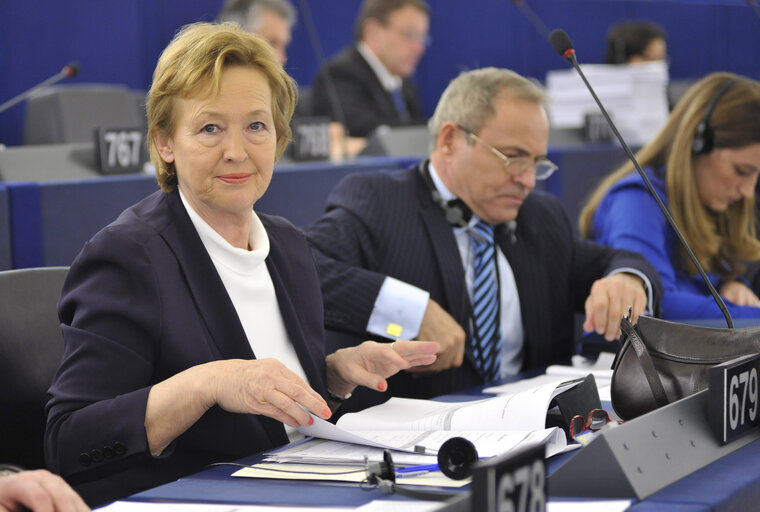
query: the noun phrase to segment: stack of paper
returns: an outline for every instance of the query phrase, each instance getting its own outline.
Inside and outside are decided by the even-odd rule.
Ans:
[[[580,66],[621,133],[630,145],[640,145],[649,141],[665,124],[669,115],[667,96],[668,70],[665,61],[658,61],[627,65],[615,65],[589,64]],[[598,114],[599,110],[590,93],[574,69],[548,71],[546,81],[551,122],[554,128],[579,128],[584,126],[586,114]]]
[[[235,472],[234,476],[352,481],[361,482],[365,477],[363,469],[367,461],[381,461],[385,449],[391,450],[394,463],[399,466],[436,465],[438,449],[451,437],[462,437],[473,443],[480,458],[489,458],[528,446],[545,444],[547,457],[565,450],[567,446],[564,432],[556,427],[545,429],[547,409],[553,397],[578,382],[555,377],[546,382],[532,385],[509,394],[467,402],[438,402],[430,400],[392,398],[384,404],[356,413],[346,414],[334,425],[313,415],[313,425],[299,427],[298,431],[309,437],[304,441],[268,453],[264,463]],[[461,485],[465,482],[448,480],[439,472],[434,471],[429,474],[404,480],[411,485]]]

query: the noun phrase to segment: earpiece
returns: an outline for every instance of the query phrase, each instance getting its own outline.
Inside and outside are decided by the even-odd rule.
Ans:
[[[427,169],[428,161],[424,161],[418,167],[419,172],[430,192],[432,200],[441,207],[444,212],[447,223],[453,227],[466,228],[472,218],[473,212],[461,199],[455,199],[448,201],[444,201],[433,182],[428,167]],[[516,221],[512,220],[497,227],[502,230],[509,236],[511,244],[516,242],[516,231],[517,225]],[[477,237],[474,232],[470,233]]]
[[[431,194],[432,200],[443,209],[447,222],[454,227],[466,227],[472,217],[472,211],[461,199],[454,199],[450,201],[444,201],[434,184],[427,168],[428,162],[426,161],[420,164],[418,169],[423,179]]]
[[[396,474],[390,451],[385,449],[382,462],[367,462],[367,482],[378,486],[385,493],[395,492],[411,498],[430,500],[445,500],[457,495],[457,493],[426,491],[396,484]],[[438,451],[438,466],[442,473],[448,477],[457,480],[468,478],[472,473],[472,467],[478,459],[477,451],[472,442],[461,437],[454,437],[444,442]]]
[[[740,80],[738,77],[725,82],[716,92],[708,104],[702,117],[696,128],[694,137],[692,141],[692,154],[701,154],[710,152],[714,146],[714,135],[712,130],[709,125],[709,120],[719,100],[734,84]]]
[[[462,437],[454,437],[444,442],[438,452],[438,464],[442,473],[448,477],[455,480],[462,480],[468,478],[472,473],[472,467],[478,459],[477,450],[472,442]]]

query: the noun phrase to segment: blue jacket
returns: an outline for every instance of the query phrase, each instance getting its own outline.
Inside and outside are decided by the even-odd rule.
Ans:
[[[645,256],[659,273],[664,289],[661,311],[662,318],[674,320],[696,318],[723,318],[722,314],[699,275],[690,276],[677,265],[680,252],[678,239],[639,175],[634,171],[615,184],[601,201],[594,215],[591,237],[594,241],[617,248],[638,252]],[[760,318],[760,308],[736,305],[725,301],[729,311],[734,318]],[[667,197],[663,170],[644,169],[666,206]],[[721,280],[716,274],[707,274],[716,289],[721,285]]]
[[[197,472],[212,462],[231,461],[289,442],[281,423],[263,416],[231,413],[214,406],[169,446],[159,458],[150,456],[144,425],[147,397],[152,386],[190,367],[216,360],[255,357],[231,300],[176,191],[169,194],[158,191],[132,207],[90,240],[72,265],[64,285],[59,310],[64,340],[63,360],[50,389],[45,450],[49,467],[69,480],[90,505],[101,504]],[[303,235],[282,218],[259,215],[270,239],[270,252],[266,260],[286,329],[311,386],[322,395],[327,395],[322,303],[314,261]]]

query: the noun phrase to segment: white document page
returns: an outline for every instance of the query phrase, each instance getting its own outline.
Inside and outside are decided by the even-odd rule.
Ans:
[[[231,475],[235,477],[264,478],[307,481],[335,481],[357,483],[364,481],[367,477],[365,468],[358,468],[354,466],[328,466],[317,464],[293,464],[263,463],[240,469]],[[455,480],[449,478],[439,471],[432,471],[422,474],[416,474],[407,478],[403,478],[403,485],[459,488],[470,483],[471,479]]]
[[[556,387],[553,397],[579,383],[576,376],[569,378],[565,376],[547,375],[545,374],[530,378],[486,388],[482,391],[485,393],[502,395],[505,394],[513,394],[524,391],[534,389],[538,387],[553,385]]]
[[[393,397],[386,403],[355,413],[346,414],[338,420],[338,426],[349,431],[368,430],[544,430],[547,409],[552,398],[558,394],[558,384],[566,379],[554,379],[554,381],[513,393],[471,402],[461,402],[451,403]]]
[[[397,512],[432,512],[441,509],[444,505],[441,501],[428,501],[416,500],[412,501],[388,500],[373,500],[373,501],[356,509],[357,512],[386,512],[390,511]]]
[[[632,500],[608,500],[596,499],[569,501],[565,501],[555,500],[550,498],[546,507],[546,512],[622,512],[628,509],[632,503]]]
[[[95,510],[105,512],[303,512],[305,507],[301,506],[257,505],[215,504],[186,503],[182,502],[172,503],[163,502],[159,503],[155,502],[119,501]],[[313,509],[322,512],[344,512],[358,509],[351,507],[318,507]]]
[[[601,385],[608,384],[612,377],[613,370],[611,368],[616,354],[609,352],[601,352],[596,361],[591,361],[583,357],[573,357],[573,365],[552,365],[546,368],[546,375],[558,376],[583,377],[590,373],[594,375],[597,385]]]
[[[551,456],[564,450],[566,443],[565,433],[556,427],[544,429],[531,431],[493,430],[445,431],[358,431],[354,432],[368,439],[393,445],[406,449],[424,448],[425,452],[436,454],[445,441],[454,437],[463,437],[474,444],[480,459],[503,454],[519,447],[536,444],[547,443],[547,457]]]
[[[462,437],[472,442],[481,458],[485,458],[503,454],[520,447],[545,443],[547,458],[565,450],[567,445],[564,432],[556,427],[531,431],[357,431],[352,433],[368,441],[365,445],[315,439],[286,449],[268,453],[266,460],[277,461],[302,461],[328,463],[362,463],[365,457],[371,461],[381,461],[383,449],[374,447],[380,445],[393,450],[393,460],[400,465],[419,465],[436,463],[435,455],[443,443],[453,437]],[[424,450],[425,454],[415,453]]]
[[[323,439],[309,439],[311,440],[266,453],[265,461],[288,462],[305,462],[329,464],[363,464],[365,457],[372,462],[378,462],[383,460],[383,448],[378,448]],[[402,466],[409,465],[419,465],[436,464],[437,458],[433,455],[425,455],[393,451],[392,456],[395,464]]]

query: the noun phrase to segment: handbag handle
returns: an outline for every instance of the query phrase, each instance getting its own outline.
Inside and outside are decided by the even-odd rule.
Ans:
[[[626,316],[621,321],[621,330],[632,346],[647,380],[658,408],[669,403],[664,387],[655,368],[652,360],[644,343],[630,321]]]

